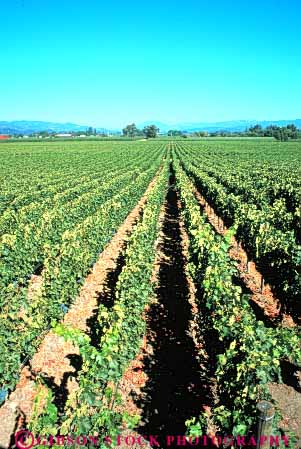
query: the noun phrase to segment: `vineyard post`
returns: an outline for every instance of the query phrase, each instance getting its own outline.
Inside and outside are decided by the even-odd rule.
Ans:
[[[261,276],[261,292],[262,294],[264,289],[265,283],[264,278],[265,277]]]
[[[272,425],[274,414],[274,406],[269,402],[264,400],[257,403],[257,409],[259,412],[258,421],[257,444],[256,449],[266,449],[270,448],[270,438],[272,430]]]
[[[113,395],[112,398],[111,405],[110,403],[109,409],[112,411],[114,407],[116,396],[119,386],[119,381],[118,381],[115,386],[115,390]]]

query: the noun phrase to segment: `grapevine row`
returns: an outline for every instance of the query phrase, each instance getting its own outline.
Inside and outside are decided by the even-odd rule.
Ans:
[[[110,309],[101,304],[98,311],[98,320],[101,330],[101,335],[97,347],[91,345],[89,337],[77,330],[59,325],[55,329],[58,334],[70,339],[78,345],[83,359],[83,365],[78,379],[79,387],[67,402],[64,415],[60,429],[61,434],[96,432],[101,435],[114,435],[123,422],[127,418],[125,414],[117,410],[112,406],[116,393],[115,387],[129,364],[135,357],[139,351],[146,324],[143,318],[144,309],[152,297],[153,288],[151,282],[151,278],[156,251],[156,242],[159,230],[159,215],[167,189],[168,167],[167,161],[153,189],[149,195],[142,216],[130,236],[125,255],[125,264],[117,282],[114,306]],[[30,423],[31,428],[35,431],[50,432],[43,425],[47,411]]]
[[[25,234],[25,239],[19,247],[19,253],[15,252],[20,261],[20,268],[30,273],[33,269],[35,261],[34,255],[41,252],[43,256],[42,284],[40,293],[29,300],[27,293],[27,288],[20,288],[17,283],[7,283],[2,290],[2,300],[3,308],[0,316],[2,333],[0,339],[0,345],[3,356],[0,366],[2,388],[7,391],[13,388],[17,380],[21,363],[24,358],[33,354],[37,343],[36,337],[51,324],[60,319],[66,311],[78,292],[85,277],[100,253],[144,192],[158,167],[159,159],[154,161],[152,167],[138,176],[135,180],[131,180],[132,176],[131,171],[127,176],[127,183],[123,184],[125,176],[115,179],[112,183],[114,189],[109,188],[105,195],[101,196],[99,205],[95,196],[91,197],[90,204],[83,202],[78,214],[74,208],[70,211],[75,217],[73,229],[63,231],[64,224],[71,226],[65,215],[58,208],[47,214],[51,225],[48,229],[53,231],[52,240],[43,229],[35,231],[32,227],[32,234]],[[56,234],[57,228],[51,220],[52,216],[60,218],[62,233]],[[15,260],[7,275],[11,275],[14,266],[18,266]],[[80,221],[81,213],[84,219]]]
[[[236,237],[241,242],[251,258],[255,261],[262,270],[270,284],[277,288],[277,290],[288,310],[298,313],[301,305],[298,300],[301,296],[301,279],[299,273],[301,259],[301,249],[300,245],[296,244],[294,233],[290,230],[284,231],[274,227],[272,217],[263,210],[257,209],[256,205],[251,205],[243,202],[241,198],[227,192],[216,180],[197,168],[186,159],[182,164],[186,171],[195,181],[197,187],[209,203],[213,205],[219,215],[223,217],[230,224],[236,223]],[[281,215],[277,217],[281,221]]]
[[[270,381],[281,382],[281,373],[280,364],[282,360],[287,359],[299,366],[301,365],[300,332],[283,328],[266,328],[261,321],[257,321],[246,298],[242,293],[240,288],[234,285],[232,279],[237,274],[235,265],[228,255],[232,230],[224,238],[216,234],[200,213],[199,205],[193,194],[193,185],[181,167],[179,161],[175,161],[176,177],[181,199],[184,206],[182,210],[183,218],[189,234],[190,242],[190,270],[198,291],[200,306],[207,309],[207,318],[206,323],[199,322],[200,326],[209,326],[216,331],[224,349],[222,353],[217,354],[216,367],[216,377],[218,384],[218,391],[220,402],[214,405],[212,412],[216,427],[231,435],[243,435],[248,431],[254,429],[256,412],[255,407],[258,400],[264,398],[271,399],[267,386]],[[190,430],[193,435],[206,429],[206,413],[201,416],[190,420]]]

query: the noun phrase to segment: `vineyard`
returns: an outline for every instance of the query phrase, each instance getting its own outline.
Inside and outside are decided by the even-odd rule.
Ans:
[[[285,447],[285,434],[291,448],[301,448],[301,143],[252,140],[154,140],[145,141],[51,142],[1,143],[0,246],[0,417],[3,429],[0,435],[0,447],[14,447],[14,432],[26,428],[35,435],[90,435],[97,439],[99,448],[142,447],[124,442],[128,434],[134,439],[145,435],[144,447],[151,447],[147,435],[158,435],[159,447],[165,448],[168,435],[187,436],[187,446],[193,446],[191,438],[199,436],[256,436],[258,420],[257,405],[260,400],[270,401],[275,409],[272,435],[280,438],[280,447]],[[243,447],[237,441],[232,444],[213,442],[211,447]],[[169,447],[180,446],[176,439],[167,441]]]

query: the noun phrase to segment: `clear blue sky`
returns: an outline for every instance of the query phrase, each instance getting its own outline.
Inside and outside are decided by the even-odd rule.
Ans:
[[[1,0],[1,20],[0,31],[1,55],[0,84],[1,88],[0,109],[0,120],[29,120],[70,121],[86,125],[114,127],[133,121],[156,120],[172,123],[183,121],[215,121],[235,119],[292,119],[301,117],[301,35],[300,28],[301,0],[264,0],[244,1],[218,0],[154,1],[50,0]]]

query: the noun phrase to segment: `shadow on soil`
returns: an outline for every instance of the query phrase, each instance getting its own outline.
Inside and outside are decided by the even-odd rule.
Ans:
[[[161,250],[163,254],[158,275],[159,283],[156,293],[159,303],[153,304],[149,312],[148,327],[153,338],[150,342],[154,353],[144,359],[144,370],[148,377],[147,383],[142,390],[143,397],[135,400],[143,411],[142,416],[143,425],[139,428],[139,433],[146,435],[158,435],[158,441],[166,448],[166,435],[184,435],[186,431],[185,421],[193,416],[198,416],[202,410],[202,405],[211,403],[210,392],[207,376],[197,360],[198,355],[192,337],[188,334],[189,322],[192,318],[191,306],[188,301],[189,293],[185,272],[185,261],[182,251],[179,222],[179,211],[177,203],[177,195],[173,185],[175,180],[173,172],[170,177],[170,188],[166,200],[166,215],[163,230],[164,235]]]
[[[75,371],[65,372],[62,380],[60,385],[57,385],[54,380],[54,377],[50,377],[45,375],[43,376],[43,380],[47,386],[52,392],[54,396],[53,404],[57,407],[58,412],[59,416],[63,414],[66,402],[68,398],[68,390],[67,386],[69,377],[75,377],[82,367],[82,357],[76,354],[71,354],[66,357],[70,360],[71,367],[75,368]]]
[[[103,329],[100,325],[98,321],[98,317],[99,305],[103,304],[108,310],[112,308],[114,304],[116,291],[117,282],[120,274],[125,264],[125,258],[123,253],[121,253],[118,258],[116,263],[116,267],[107,274],[106,279],[106,287],[105,291],[99,294],[97,298],[97,305],[93,311],[93,314],[89,320],[87,320],[87,326],[89,330],[88,334],[91,339],[91,343],[94,347],[98,348]]]

